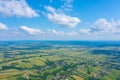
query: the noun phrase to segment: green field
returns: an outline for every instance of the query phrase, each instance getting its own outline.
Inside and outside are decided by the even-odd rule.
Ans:
[[[93,45],[89,45],[90,41],[88,44],[88,42],[83,44],[75,42],[67,42],[43,41],[20,41],[18,42],[0,42],[0,80],[120,80],[120,48],[119,46],[111,45],[108,44],[103,46],[102,45],[95,42],[92,42]]]

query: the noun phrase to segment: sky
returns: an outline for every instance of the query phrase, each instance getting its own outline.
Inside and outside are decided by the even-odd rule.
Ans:
[[[0,0],[0,40],[120,40],[120,0]]]

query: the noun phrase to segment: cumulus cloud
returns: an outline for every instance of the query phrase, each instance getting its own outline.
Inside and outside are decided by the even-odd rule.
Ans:
[[[63,13],[62,13],[54,8],[50,6],[46,6],[45,9],[48,10],[48,13],[46,14],[47,18],[55,23],[59,24],[60,25],[69,27],[74,28],[76,26],[78,26],[76,25],[82,21],[80,19],[76,17],[72,17]]]
[[[113,21],[108,21],[104,18],[101,18],[99,19],[95,22],[91,28],[91,32],[102,32],[100,31],[104,32],[117,33],[115,32],[119,33],[118,32],[120,33],[120,21],[118,20],[119,21],[111,20]]]
[[[65,32],[61,31],[57,31],[54,29],[48,29],[48,31],[46,33],[53,35],[59,35],[60,36],[65,35]]]
[[[113,27],[112,23],[108,22],[106,19],[102,18],[100,19],[99,19],[95,22],[91,28],[91,31],[94,31],[92,32],[97,31],[106,31],[104,32],[109,31],[113,28]]]
[[[32,18],[30,17],[35,17],[40,16],[34,11],[36,10],[34,10],[27,4],[25,0],[0,0],[0,14],[7,16],[12,16],[23,17],[27,17]]]
[[[120,34],[120,20],[115,20],[117,21],[113,20],[109,21],[104,18],[101,18],[99,19],[94,22],[90,28],[86,29],[81,29],[79,30],[79,34],[83,34],[90,35],[88,34],[95,35],[104,35],[107,34],[105,35],[110,34],[115,35],[116,34]]]
[[[38,29],[32,28],[25,26],[20,26],[20,29],[27,33],[32,35],[36,35],[42,33],[42,31]]]
[[[0,24],[0,30],[8,30],[8,28],[5,24],[1,23]]]

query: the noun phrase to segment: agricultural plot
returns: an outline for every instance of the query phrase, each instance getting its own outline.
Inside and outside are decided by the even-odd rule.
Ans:
[[[118,42],[99,42],[79,41],[11,41],[5,41],[7,42],[1,41],[0,44],[0,80],[120,80],[120,43]]]

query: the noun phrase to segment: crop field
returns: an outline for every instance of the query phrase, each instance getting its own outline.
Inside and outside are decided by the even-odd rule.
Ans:
[[[120,80],[120,42],[104,41],[0,41],[0,80]]]

